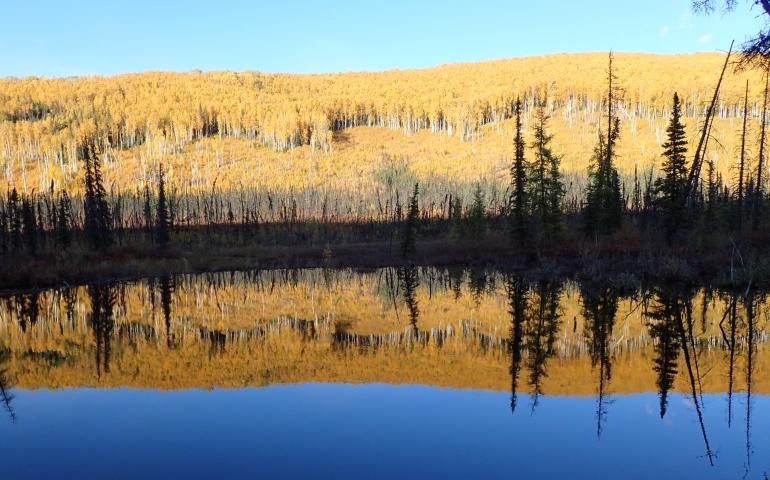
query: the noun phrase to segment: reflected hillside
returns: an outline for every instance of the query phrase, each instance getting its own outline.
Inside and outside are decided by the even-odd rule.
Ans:
[[[666,413],[669,392],[680,391],[697,398],[705,392],[741,392],[770,393],[767,343],[767,308],[763,294],[672,288],[630,288],[603,284],[528,280],[490,271],[406,267],[363,272],[316,269],[228,273],[167,277],[138,282],[26,293],[4,297],[0,302],[0,368],[3,384],[23,389],[89,386],[158,388],[165,389],[253,386],[313,381],[407,383],[511,391],[511,408],[517,408],[518,393],[528,394],[533,412],[541,395],[596,395],[599,433],[606,404],[614,394],[648,391],[658,393],[661,417]]]

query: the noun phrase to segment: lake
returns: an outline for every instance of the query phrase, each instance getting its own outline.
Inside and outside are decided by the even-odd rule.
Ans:
[[[0,298],[0,450],[5,478],[310,478],[667,478],[764,479],[770,471],[770,370],[767,297],[763,292],[639,284],[627,278],[610,282],[523,278],[495,271],[406,267],[367,271],[319,269],[213,273],[11,294]]]

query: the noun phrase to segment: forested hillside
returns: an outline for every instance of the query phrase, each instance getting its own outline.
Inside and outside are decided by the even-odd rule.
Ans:
[[[75,191],[82,190],[82,162],[78,162],[78,146],[89,138],[104,150],[103,166],[106,183],[123,191],[141,188],[152,179],[158,162],[166,164],[169,182],[186,191],[209,190],[216,179],[218,187],[260,187],[268,189],[365,189],[395,174],[413,180],[506,183],[513,136],[512,114],[516,97],[522,96],[527,128],[537,96],[547,95],[555,150],[563,156],[562,167],[567,174],[585,175],[605,103],[606,53],[564,54],[442,66],[418,70],[311,75],[269,74],[253,72],[152,72],[105,77],[1,79],[0,84],[0,163],[4,182],[28,193],[54,187]],[[659,161],[672,94],[676,90],[682,100],[684,118],[693,143],[697,126],[711,95],[724,58],[723,54],[682,55],[616,54],[616,68],[619,82],[618,111],[624,127],[618,149],[618,164],[622,174],[631,175],[636,167],[641,171]],[[710,153],[720,171],[728,173],[735,159],[745,81],[750,80],[750,126],[755,124],[762,108],[762,77],[760,72],[727,73],[721,92]]]

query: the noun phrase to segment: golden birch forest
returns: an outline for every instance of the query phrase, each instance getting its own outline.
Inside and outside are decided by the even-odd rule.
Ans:
[[[524,100],[524,125],[527,136],[535,98],[547,95],[555,150],[562,155],[564,175],[579,183],[589,164],[605,102],[606,53],[552,55],[379,72],[304,75],[249,72],[151,72],[102,77],[0,79],[0,169],[4,183],[23,192],[44,191],[51,188],[82,191],[82,163],[77,160],[78,145],[86,138],[102,147],[105,184],[122,191],[136,191],[152,180],[159,162],[166,168],[168,182],[183,191],[193,192],[215,188],[253,188],[301,191],[306,189],[356,192],[368,190],[390,171],[399,169],[421,184],[446,181],[506,183],[512,154],[513,106],[518,95]],[[725,56],[718,53],[667,55],[618,53],[614,62],[621,87],[617,108],[623,125],[617,160],[621,176],[658,167],[672,93],[676,90],[682,100],[684,121],[692,144]],[[762,104],[762,73],[729,71],[721,90],[709,156],[727,179],[737,158],[745,82],[749,81],[749,129],[756,132]],[[748,150],[757,150],[752,140]]]

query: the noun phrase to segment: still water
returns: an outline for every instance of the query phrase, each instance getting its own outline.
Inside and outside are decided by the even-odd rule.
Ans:
[[[0,299],[0,392],[4,411],[0,423],[0,453],[4,478],[511,478],[766,478],[770,468],[770,364],[767,303],[764,293],[585,282],[527,280],[487,271],[406,268],[369,271],[296,270],[206,274],[11,295]]]

